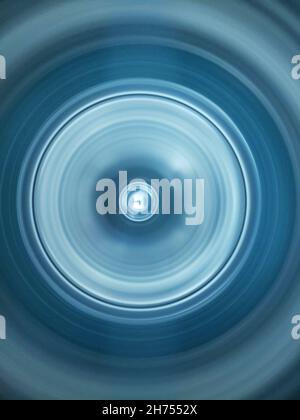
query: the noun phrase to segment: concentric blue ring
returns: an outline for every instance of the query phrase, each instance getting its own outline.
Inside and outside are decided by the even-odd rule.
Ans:
[[[29,199],[29,211],[35,212],[32,216],[36,231],[46,254],[61,274],[81,289],[97,299],[123,306],[129,304],[134,307],[161,306],[166,299],[168,304],[194,293],[220,275],[235,252],[245,224],[245,184],[240,165],[231,147],[219,130],[191,108],[167,98],[136,94],[116,97],[101,103],[88,108],[72,118],[49,143],[42,155],[36,173],[32,174],[33,193],[33,210]],[[160,236],[155,240],[156,231],[166,225],[168,216],[158,218],[148,226],[150,236],[146,244],[137,238],[139,231],[129,240],[136,227],[121,226],[120,231],[128,236],[126,244],[121,243],[118,249],[118,230],[106,231],[107,219],[95,215],[95,203],[89,198],[95,187],[98,173],[102,173],[104,178],[113,178],[120,153],[124,162],[119,170],[127,169],[136,178],[134,163],[138,160],[144,168],[151,168],[143,174],[149,179],[154,179],[156,161],[158,174],[164,179],[203,177],[207,182],[208,191],[205,198],[206,219],[204,226],[187,227],[182,219],[173,217],[173,222],[166,230],[164,242]],[[223,157],[222,166],[210,157],[218,153],[219,148]],[[224,247],[224,239],[228,234],[228,247]],[[214,171],[217,180],[214,184],[211,180]],[[119,115],[117,123],[110,116]],[[169,165],[170,169],[165,172],[160,169]],[[171,246],[177,231],[177,242]],[[30,175],[27,166],[22,171]],[[185,153],[189,146],[191,154]],[[67,154],[66,143],[71,155]],[[118,218],[112,218],[115,225]],[[175,116],[172,122],[171,115]]]

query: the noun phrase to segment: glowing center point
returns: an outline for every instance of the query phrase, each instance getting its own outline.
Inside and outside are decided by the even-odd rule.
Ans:
[[[146,191],[137,191],[130,196],[128,202],[128,207],[131,212],[142,213],[147,213],[148,211],[149,201],[149,197]]]
[[[136,222],[142,222],[148,220],[155,214],[158,207],[158,197],[156,192],[150,185],[145,182],[141,181],[135,181],[137,182],[132,182],[121,192],[120,197],[120,209],[123,214],[130,220]]]

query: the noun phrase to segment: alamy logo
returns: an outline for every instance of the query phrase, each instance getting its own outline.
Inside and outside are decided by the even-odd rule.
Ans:
[[[291,74],[293,79],[296,80],[300,80],[300,55],[295,55],[292,59],[292,63],[294,66]]]
[[[6,78],[6,60],[4,56],[0,55],[0,78],[1,80],[5,80]]]
[[[295,315],[292,320],[292,324],[293,326],[291,334],[293,339],[293,340],[298,341],[300,340],[300,315]]]
[[[1,316],[0,317],[0,340],[6,340],[6,321],[5,317]]]
[[[96,210],[99,215],[111,215],[122,214],[130,220],[134,222],[141,222],[146,221],[158,214],[168,215],[172,214],[177,215],[186,215],[185,224],[189,226],[201,225],[204,221],[205,213],[205,181],[202,179],[183,179],[185,180],[175,179],[171,180],[165,179],[153,179],[147,182],[143,179],[135,179],[128,183],[128,175],[126,171],[120,171],[118,183],[111,179],[103,179],[99,180],[96,186],[96,191],[101,193],[96,202]]]

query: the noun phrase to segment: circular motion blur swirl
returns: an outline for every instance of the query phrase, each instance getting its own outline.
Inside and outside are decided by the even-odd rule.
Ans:
[[[0,51],[7,59],[7,80],[0,82],[0,148],[1,228],[0,314],[6,316],[8,339],[0,343],[0,396],[14,398],[167,399],[295,398],[300,379],[296,372],[300,359],[300,348],[291,340],[290,323],[292,316],[300,311],[299,256],[299,180],[300,84],[291,78],[291,57],[300,51],[299,7],[294,1],[180,0],[148,1],[126,0],[73,0],[66,2],[27,2],[26,10],[5,0],[0,6],[4,23],[0,30]],[[120,171],[126,171],[129,179],[205,179],[205,222],[188,227],[184,215],[163,215],[155,212],[143,218],[134,206],[147,207],[147,195],[158,200],[148,183],[136,193],[124,189],[119,204],[129,203],[129,212],[101,216],[96,212],[97,182],[101,179],[117,180]]]

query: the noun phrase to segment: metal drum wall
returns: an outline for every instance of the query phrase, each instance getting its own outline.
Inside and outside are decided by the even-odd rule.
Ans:
[[[291,58],[300,51],[300,7],[296,1],[126,0],[73,0],[65,2],[26,2],[26,8],[4,1],[0,6],[0,52],[6,59],[6,80],[0,80],[0,250],[0,312],[6,319],[7,339],[0,342],[0,395],[9,398],[164,399],[235,399],[295,397],[300,384],[300,347],[291,337],[291,320],[300,310],[299,255],[300,83],[291,77]],[[119,171],[127,171],[129,179],[204,179],[206,184],[205,221],[201,225],[187,226],[184,215],[156,215],[138,221],[123,214],[100,216],[96,211],[97,181],[104,178],[117,179]]]

